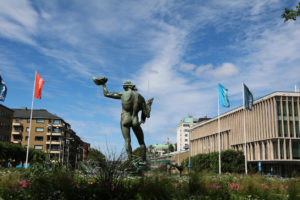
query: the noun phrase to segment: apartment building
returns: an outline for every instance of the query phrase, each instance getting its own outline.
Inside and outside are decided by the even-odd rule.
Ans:
[[[285,176],[291,176],[293,172],[299,172],[300,168],[300,131],[299,122],[300,92],[275,92],[258,99],[254,102],[252,111],[248,110],[244,111],[243,107],[239,107],[220,115],[221,150],[232,149],[244,151],[244,112],[245,112],[247,159],[249,164],[256,167],[261,163],[263,173],[268,173],[279,174]],[[193,156],[197,154],[204,153],[214,152],[218,151],[219,146],[218,139],[218,116],[207,121],[197,124],[191,128],[191,155]]]
[[[45,109],[34,109],[33,112],[31,128],[30,140],[29,147],[36,149],[41,150],[49,154],[49,158],[52,160],[57,160],[62,162],[69,161],[69,156],[75,154],[71,151],[75,148],[77,154],[77,148],[82,142],[80,139],[72,129],[70,125],[61,118],[49,112]],[[20,109],[14,109],[11,137],[11,142],[22,145],[23,146],[27,146],[29,133],[30,121],[30,114],[31,110],[26,108]],[[77,136],[79,142],[75,143],[71,141]]]
[[[1,104],[0,105],[0,141],[4,141],[8,142],[10,141],[12,126],[13,110],[12,110]]]
[[[188,117],[186,117],[181,120],[177,127],[177,151],[184,151],[188,149],[189,149],[189,141],[190,127],[191,127],[198,121],[191,116]]]

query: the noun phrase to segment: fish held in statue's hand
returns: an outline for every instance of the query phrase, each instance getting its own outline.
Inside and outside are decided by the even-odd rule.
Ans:
[[[96,85],[104,85],[107,81],[108,79],[105,77],[99,78],[93,77],[93,80]]]

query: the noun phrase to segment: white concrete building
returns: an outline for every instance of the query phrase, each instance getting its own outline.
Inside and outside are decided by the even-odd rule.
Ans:
[[[190,127],[191,127],[198,121],[195,119],[191,116],[190,116],[182,119],[177,127],[177,151],[183,151],[189,148],[189,139]]]

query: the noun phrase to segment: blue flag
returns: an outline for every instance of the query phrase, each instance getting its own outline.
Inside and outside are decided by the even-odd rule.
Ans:
[[[228,97],[228,90],[223,86],[219,83],[218,84],[219,101],[219,105],[225,107],[230,107],[230,103]]]
[[[0,74],[0,101],[3,101],[4,102],[7,92],[7,88]]]
[[[251,110],[252,110],[253,102],[253,96],[251,92],[247,86],[243,83],[244,99],[244,105],[246,109]]]

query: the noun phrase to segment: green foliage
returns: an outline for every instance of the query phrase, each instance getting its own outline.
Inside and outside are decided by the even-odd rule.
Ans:
[[[173,144],[169,144],[168,149],[169,152],[174,152],[175,151],[174,146]]]
[[[5,160],[6,162],[11,161],[13,161],[15,165],[17,165],[21,162],[25,162],[26,156],[26,148],[21,146],[22,145],[7,143],[9,142],[0,142],[0,160]],[[37,150],[30,148],[29,150],[29,154],[28,158],[29,162],[34,163],[38,163],[43,162],[46,160],[47,156],[47,154],[39,150]]]
[[[299,16],[300,14],[300,3],[299,1],[298,6],[296,6],[296,10],[290,10],[286,8],[285,7],[285,11],[282,15],[282,18],[286,19],[284,20],[285,22],[289,20],[296,20],[297,16]]]
[[[87,160],[91,160],[96,162],[100,165],[98,166],[103,166],[105,163],[106,158],[105,158],[104,154],[100,151],[94,148],[91,148],[91,149],[88,154]]]
[[[221,152],[221,166],[222,172],[239,173],[243,172],[244,168],[244,156],[242,151],[227,150]],[[211,152],[213,153],[205,154],[199,154],[195,156],[191,157],[192,170],[196,172],[201,172],[199,171],[207,170],[212,171],[217,173],[218,172],[219,162],[219,153],[217,152]],[[187,166],[188,161],[188,157],[184,162],[183,166]]]

